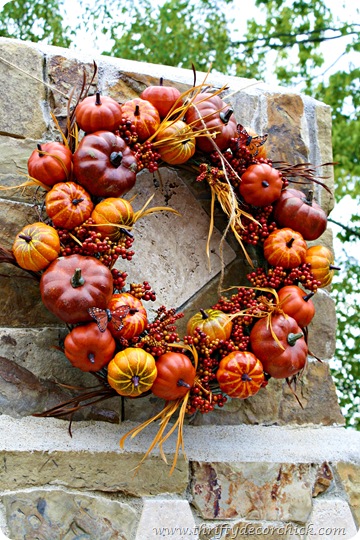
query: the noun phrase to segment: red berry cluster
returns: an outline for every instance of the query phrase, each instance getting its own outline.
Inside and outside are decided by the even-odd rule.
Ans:
[[[243,241],[244,242],[254,246],[259,244],[259,242],[263,242],[277,227],[276,223],[270,219],[271,218],[273,207],[270,205],[265,207],[253,209],[250,213],[259,224],[252,221],[246,217],[242,217],[242,224],[244,228],[236,227],[238,233]]]
[[[150,173],[155,172],[158,168],[158,163],[161,159],[161,155],[155,151],[153,144],[150,142],[146,142],[143,144],[136,144],[134,147],[135,152],[135,156],[137,160],[138,166],[138,172],[146,168]]]
[[[305,288],[314,292],[316,292],[321,283],[317,280],[315,278],[311,271],[311,265],[307,263],[304,263],[295,268],[286,270],[282,266],[270,267],[267,272],[264,268],[259,268],[252,272],[247,274],[247,278],[254,287],[270,287],[276,289],[289,285],[298,285],[299,283]]]
[[[127,274],[126,272],[122,272],[116,268],[112,268],[111,271],[113,278],[113,286],[114,292],[119,292],[125,287],[126,283]]]
[[[131,283],[130,286],[130,291],[129,291],[132,295],[140,300],[149,301],[155,301],[156,299],[156,293],[152,290],[151,286],[148,281],[145,281],[141,284]]]
[[[176,343],[180,341],[175,322],[184,316],[183,312],[177,313],[175,308],[173,308],[168,310],[165,306],[160,306],[157,311],[157,314],[153,322],[149,324],[145,332],[145,335],[137,341],[136,346],[144,349],[155,357],[161,356],[162,354],[175,350],[167,344]]]
[[[127,145],[131,147],[137,143],[138,138],[138,134],[137,134],[135,125],[129,120],[126,118],[122,118],[119,128],[116,134],[122,138],[126,143]]]

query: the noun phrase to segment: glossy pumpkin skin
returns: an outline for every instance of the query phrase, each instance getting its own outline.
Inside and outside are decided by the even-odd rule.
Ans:
[[[58,257],[60,250],[60,240],[57,231],[52,227],[41,222],[37,222],[26,226],[16,235],[12,250],[18,264],[21,268],[37,272],[45,269]]]
[[[92,195],[103,198],[110,197],[120,197],[129,191],[134,185],[136,180],[137,162],[135,157],[122,138],[109,131],[97,131],[97,132],[87,135],[82,139],[73,157],[74,171],[74,175],[78,183],[83,187]]]
[[[241,177],[241,182],[239,187],[239,191],[245,202],[254,206],[263,207],[271,204],[279,198],[283,186],[283,182],[279,172],[268,164],[263,163],[261,164],[253,164],[248,167]]]
[[[160,125],[160,117],[158,112],[154,105],[145,99],[137,98],[126,102],[122,106],[122,116],[128,119],[133,124],[138,135],[138,142],[145,142],[151,135],[153,135]]]
[[[279,199],[275,202],[274,209],[274,219],[278,226],[291,228],[301,234],[305,240],[314,240],[320,237],[326,229],[327,225],[327,216],[323,209],[313,200],[311,189],[307,195],[299,190],[288,188],[281,193]]]
[[[90,195],[79,185],[73,182],[57,183],[46,195],[45,200],[46,213],[51,219],[54,225],[61,228],[72,229],[87,220],[90,216],[94,206]]]
[[[245,399],[256,394],[262,386],[265,380],[263,367],[260,361],[251,352],[245,351],[233,351],[226,356],[220,361],[216,376],[218,382],[221,390],[229,396],[233,398]]]
[[[96,323],[91,321],[91,323],[74,327],[69,334],[65,337],[64,344],[64,353],[73,366],[78,368],[86,372],[95,372],[107,365],[114,356],[116,345],[115,341],[108,329],[101,333]]]
[[[283,349],[272,336],[267,317],[258,320],[253,327],[250,334],[250,343],[252,351],[261,362],[263,366],[264,371],[273,377],[278,379],[291,377],[304,368],[307,359],[308,349],[301,328],[292,317],[285,317],[282,315],[275,315],[271,317],[271,326]]]
[[[211,309],[204,310],[201,310],[190,318],[187,324],[187,335],[193,336],[197,327],[208,336],[212,340],[218,339],[221,340],[226,340],[230,337],[233,325],[227,314],[219,310]]]
[[[231,138],[237,137],[237,124],[231,109],[218,95],[214,95],[207,92],[197,94],[193,101],[195,106],[191,105],[187,111],[185,117],[186,124],[189,124],[194,131],[204,129],[204,124],[210,133],[219,132],[213,140],[221,151],[228,148]],[[215,150],[214,146],[207,136],[200,136],[196,138],[196,146],[204,152],[212,152]]]
[[[281,229],[278,229],[272,232],[265,241],[263,246],[264,252],[264,256],[271,266],[281,266],[286,269],[294,268],[305,262],[305,258],[307,249],[307,245],[301,234],[289,228],[285,228]]]
[[[146,328],[148,324],[147,312],[141,301],[129,293],[117,293],[112,295],[108,303],[107,308],[114,311],[121,306],[127,305],[130,309],[129,313],[123,318],[123,328],[116,330],[111,320],[109,321],[108,326],[109,330],[115,338],[119,338],[130,339],[141,334]]]
[[[100,232],[103,238],[107,236],[112,240],[117,240],[121,233],[120,228],[109,225],[104,225],[107,223],[111,223],[119,225],[126,225],[131,226],[134,222],[134,212],[132,206],[129,201],[126,200],[119,197],[114,198],[110,197],[102,200],[94,208],[91,214],[91,217],[95,223],[101,225],[101,226],[96,227],[96,231]]]
[[[99,91],[93,96],[89,96],[85,98],[77,105],[75,113],[78,126],[87,134],[103,130],[110,131],[114,131],[118,129],[122,119],[121,105],[112,98],[107,96],[101,96]]]
[[[27,166],[29,175],[47,186],[52,186],[59,182],[63,182],[69,180],[71,175],[72,158],[72,154],[69,148],[58,142],[48,142],[50,143],[39,144],[37,149],[32,152],[28,160]]]
[[[120,395],[130,397],[137,397],[151,389],[152,385],[156,378],[157,374],[157,370],[155,360],[153,356],[140,348],[133,348],[129,347],[116,354],[114,358],[108,363],[108,381],[111,387]]]
[[[140,96],[140,98],[149,101],[157,110],[159,114],[161,119],[165,118],[175,103],[176,103],[176,108],[182,104],[181,100],[179,99],[181,95],[179,90],[177,88],[163,85],[163,80],[164,79],[160,78],[160,85],[152,85],[145,89]]]
[[[283,287],[277,291],[278,297],[281,304],[281,308],[286,314],[295,319],[299,326],[303,328],[309,325],[315,314],[315,307],[311,299],[314,294],[313,292],[307,294],[299,287],[295,285],[292,285]]]
[[[184,121],[179,120],[175,122],[165,122],[164,126],[158,134],[155,139],[157,143],[156,148],[159,152],[163,161],[172,165],[178,165],[187,162],[194,154],[196,149],[195,138],[192,130]],[[170,138],[172,140],[166,140]],[[165,141],[162,144],[161,141]]]
[[[167,400],[175,400],[184,397],[190,390],[194,383],[196,373],[195,369],[190,360],[186,355],[176,352],[167,352],[157,358],[156,362],[157,372],[157,376],[151,388],[152,393],[158,397]]]
[[[64,322],[71,324],[89,321],[92,319],[88,311],[90,307],[106,308],[113,291],[113,278],[110,270],[95,258],[74,254],[67,257],[61,257],[52,262],[42,275],[40,282],[40,291],[43,302],[47,309]]]
[[[318,245],[309,248],[306,253],[305,262],[311,265],[311,271],[317,281],[318,280],[320,283],[320,288],[326,287],[331,284],[335,271],[340,269],[334,266],[334,256],[332,252],[324,246]]]

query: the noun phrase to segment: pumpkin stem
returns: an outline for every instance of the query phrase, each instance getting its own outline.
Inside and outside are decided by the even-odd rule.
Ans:
[[[44,157],[44,152],[43,154],[42,148],[40,143],[38,143],[37,146],[37,148],[39,152],[39,157]]]
[[[95,362],[95,357],[94,353],[91,353],[91,351],[88,355],[89,362],[90,361],[93,365]]]
[[[201,308],[200,311],[201,314],[203,319],[205,319],[209,318],[209,316],[204,309]]]
[[[129,310],[129,314],[132,315],[133,315],[139,311],[137,308],[130,308]]]
[[[295,240],[295,239],[293,236],[286,244],[287,247],[290,248],[292,247],[293,243]]]
[[[226,112],[222,111],[219,114],[219,116],[222,122],[226,125],[229,121],[234,111],[232,110],[234,109],[229,108]]]
[[[112,152],[110,155],[110,161],[111,165],[115,168],[118,168],[121,164],[123,156],[122,152]]]
[[[180,386],[185,387],[189,389],[192,387],[186,382],[182,379],[179,379],[177,382],[177,386]]]
[[[261,183],[264,188],[270,187],[269,186],[270,184],[265,180],[263,180],[262,183]]]
[[[163,86],[163,77],[160,77],[159,84],[161,86]]]
[[[95,100],[95,105],[100,106],[102,104],[101,101],[100,97],[100,93],[101,92],[97,91],[95,97],[96,95]]]
[[[312,295],[313,297],[315,293],[316,292],[312,291],[311,292],[304,296],[303,295],[303,299],[306,303],[311,297],[312,299]]]
[[[140,116],[140,110],[139,105],[136,105],[135,107],[134,116]]]
[[[295,345],[297,340],[303,337],[303,333],[301,332],[295,334],[293,333],[289,333],[287,337],[287,341],[290,346],[294,346]]]
[[[19,237],[20,239],[24,239],[27,243],[30,243],[32,241],[32,237],[28,235],[20,234]]]
[[[241,376],[241,380],[244,382],[248,382],[252,381],[252,379],[247,373],[243,373]]]
[[[304,202],[310,206],[312,206],[314,193],[313,190],[309,190],[309,191]]]
[[[70,280],[70,283],[73,288],[76,288],[81,286],[84,285],[85,281],[81,274],[81,268],[76,268],[74,273]]]
[[[331,270],[335,270],[340,271],[341,269],[341,267],[337,267],[331,264],[329,266],[330,271]]]
[[[136,376],[133,376],[131,380],[132,380],[133,383],[135,388],[139,386],[139,382],[140,380],[139,376],[135,375]]]
[[[76,206],[78,204],[83,201],[84,201],[84,198],[76,198],[72,200],[72,204]]]

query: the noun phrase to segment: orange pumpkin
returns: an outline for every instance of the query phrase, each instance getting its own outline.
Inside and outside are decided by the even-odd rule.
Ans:
[[[72,229],[81,224],[89,218],[94,206],[90,195],[79,185],[73,182],[68,182],[64,183],[58,183],[46,194],[45,201],[46,212],[56,227],[67,229]]]
[[[179,99],[181,95],[179,90],[177,88],[163,85],[163,79],[161,76],[159,85],[152,85],[148,87],[144,90],[140,96],[141,98],[150,102],[157,110],[159,112],[160,118],[164,118],[169,112],[176,102],[177,106],[181,106],[182,103],[180,99]]]
[[[26,226],[17,234],[12,249],[15,258],[19,266],[24,269],[34,271],[40,271],[46,268],[58,257],[60,250],[60,240],[57,231],[52,227],[41,222],[37,222]]]
[[[173,400],[184,397],[194,384],[196,372],[191,360],[184,354],[176,352],[167,352],[157,358],[156,362],[157,372],[157,376],[151,388],[152,393],[158,397],[167,400]]]
[[[122,293],[116,293],[112,295],[108,303],[107,308],[112,312],[121,307],[122,306],[129,306],[129,313],[123,318],[121,328],[118,330],[111,319],[108,323],[108,327],[110,331],[115,338],[119,338],[130,339],[141,334],[146,329],[148,322],[146,309],[145,308],[140,300],[131,294],[126,292]]]
[[[75,113],[78,126],[87,133],[91,133],[102,130],[109,131],[114,131],[118,129],[122,119],[121,105],[114,100],[113,98],[105,96],[101,96],[100,92],[96,92],[95,96],[89,96],[85,98],[77,105]]]
[[[107,236],[112,240],[117,240],[121,233],[121,228],[105,224],[129,225],[130,227],[133,223],[134,217],[134,212],[131,203],[123,198],[118,197],[116,198],[108,198],[104,199],[96,205],[91,214],[91,217],[97,225],[101,225],[95,228],[103,237]]]
[[[317,245],[311,247],[306,251],[305,262],[311,265],[311,271],[317,281],[318,280],[320,283],[320,288],[325,287],[329,285],[332,281],[335,271],[341,268],[334,266],[334,255],[329,249],[324,246]]]
[[[48,142],[50,143],[38,144],[37,149],[33,151],[28,160],[27,166],[29,175],[47,186],[52,186],[59,182],[63,182],[69,180],[71,174],[72,154],[69,148],[58,142]]]
[[[200,311],[191,317],[187,324],[187,335],[193,336],[197,327],[208,336],[212,340],[226,340],[230,337],[233,325],[231,320],[227,314],[219,310],[211,309],[204,310],[202,308]]]
[[[288,228],[278,229],[272,232],[265,241],[263,246],[264,252],[264,256],[271,266],[280,266],[286,269],[294,268],[305,262],[305,260],[307,245],[301,234]]]
[[[149,101],[139,98],[134,99],[126,102],[121,106],[122,116],[128,119],[135,127],[136,132],[138,135],[138,142],[145,142],[151,135],[153,135],[160,125],[160,117],[157,110]]]
[[[179,120],[175,122],[165,122],[155,139],[156,143],[156,148],[159,152],[163,161],[169,164],[174,165],[182,164],[189,160],[195,153],[195,138],[192,129],[184,121]]]
[[[265,381],[263,366],[253,353],[246,351],[233,351],[226,356],[220,361],[216,376],[221,390],[229,396],[235,398],[245,399],[257,393],[263,385]]]
[[[291,285],[283,287],[277,291],[278,296],[281,306],[281,308],[286,314],[295,319],[299,326],[303,328],[309,325],[315,314],[315,307],[311,299],[315,293],[311,292],[307,294],[299,287],[295,285]]]
[[[107,378],[110,385],[118,394],[129,397],[137,397],[145,392],[150,390],[156,378],[157,374],[156,362],[153,356],[140,348],[132,348],[130,347],[118,352],[108,365],[108,373]]]
[[[76,326],[65,338],[64,343],[64,353],[73,366],[78,368],[86,372],[94,372],[99,370],[110,362],[114,355],[116,347],[116,343],[109,330],[105,329],[105,332],[100,332],[96,323],[88,323],[90,324]]]
[[[276,201],[280,196],[283,185],[283,181],[279,173],[276,169],[265,163],[256,164],[250,165],[241,176],[241,182],[239,187],[239,191],[245,202],[252,205],[261,207],[269,205]]]

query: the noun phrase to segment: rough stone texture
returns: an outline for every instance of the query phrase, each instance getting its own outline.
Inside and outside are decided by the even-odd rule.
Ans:
[[[22,540],[26,538],[36,538],[50,540],[84,538],[107,540],[128,540],[134,536],[137,524],[137,511],[128,504],[103,497],[99,495],[94,496],[84,493],[67,491],[60,489],[49,489],[35,490],[4,494],[3,501],[6,512],[9,534],[12,540]]]
[[[187,500],[178,500],[174,499],[170,500],[158,498],[156,499],[150,499],[144,498],[144,504],[137,531],[136,540],[154,540],[162,538],[167,534],[174,540],[188,540],[190,536],[194,540],[197,538],[194,518]]]
[[[309,350],[315,355],[322,360],[326,360],[332,358],[335,352],[336,343],[335,338],[334,328],[336,328],[336,317],[335,304],[328,291],[324,289],[319,289],[312,299],[315,307],[315,315],[308,328],[308,340]]]
[[[324,537],[329,540],[338,540],[339,537],[348,540],[354,539],[357,529],[348,504],[345,500],[329,499],[324,498],[314,500],[313,505],[313,509],[309,520],[308,531],[309,538],[316,540],[322,540]]]
[[[359,464],[343,462],[336,463],[336,472],[340,480],[342,485],[346,492],[352,511],[358,527],[360,527],[360,468]]]

